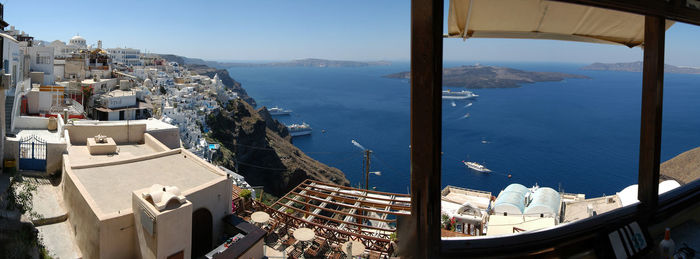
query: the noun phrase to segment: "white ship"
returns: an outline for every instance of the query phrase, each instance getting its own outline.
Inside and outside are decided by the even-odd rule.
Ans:
[[[291,110],[286,110],[282,108],[276,106],[268,109],[269,113],[274,116],[275,115],[288,115],[293,111]]]
[[[294,124],[287,126],[288,129],[291,136],[296,136],[309,135],[312,133],[312,129],[308,124],[304,123],[300,124]]]
[[[470,162],[462,161],[465,165],[471,169],[472,169],[479,172],[491,172],[491,170],[480,164],[475,162]]]
[[[473,99],[479,96],[470,91],[465,90],[457,91],[452,91],[448,89],[449,90],[443,90],[442,93],[442,98],[445,99]]]

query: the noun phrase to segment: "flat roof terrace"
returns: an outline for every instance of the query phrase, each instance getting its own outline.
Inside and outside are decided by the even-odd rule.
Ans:
[[[101,212],[107,214],[116,212],[120,210],[130,210],[132,205],[131,193],[135,190],[147,188],[155,184],[161,184],[167,186],[175,186],[184,192],[201,185],[226,176],[211,166],[207,166],[194,155],[181,149],[177,149],[129,159],[124,159],[89,165],[72,165],[71,170],[75,177],[74,181],[78,182],[83,186],[87,193],[83,193],[84,196],[90,196]],[[72,160],[76,158],[73,152],[68,159]]]
[[[132,144],[121,144],[117,145],[117,153],[106,155],[91,155],[86,145],[73,145],[68,148],[69,155],[72,166],[91,164],[129,159],[145,155],[158,153],[160,150],[156,147],[144,144]]]

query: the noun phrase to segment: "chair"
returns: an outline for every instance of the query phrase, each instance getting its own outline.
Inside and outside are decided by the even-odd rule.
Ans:
[[[287,247],[292,246],[296,241],[296,239],[291,235],[290,234],[283,244]]]
[[[298,249],[295,249],[291,251],[288,258],[297,259],[301,257],[302,253],[302,251]]]

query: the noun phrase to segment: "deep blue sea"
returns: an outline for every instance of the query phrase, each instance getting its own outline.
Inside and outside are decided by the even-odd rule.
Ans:
[[[531,71],[565,72],[587,75],[592,79],[569,79],[564,81],[528,84],[512,89],[473,89],[480,96],[475,100],[443,100],[443,139],[442,184],[489,191],[496,193],[512,182],[529,186],[537,184],[569,192],[598,196],[617,192],[629,185],[637,183],[638,151],[641,98],[641,73],[579,70],[584,64],[548,63],[503,63],[481,62],[481,64],[504,66]],[[313,135],[293,138],[294,144],[313,158],[342,170],[354,186],[363,181],[363,152],[350,141],[355,140],[373,152],[371,171],[381,171],[381,176],[370,175],[370,185],[382,191],[408,193],[410,183],[409,146],[410,87],[408,80],[386,79],[383,75],[410,70],[407,62],[384,66],[353,68],[256,67],[228,69],[231,74],[261,106],[278,106],[293,110],[292,116],[277,116],[285,124],[306,122],[314,128]],[[665,74],[662,151],[662,161],[700,145],[700,75]],[[461,160],[476,161],[493,170],[491,174],[478,173],[463,166]],[[446,62],[445,67],[474,64],[474,62]]]

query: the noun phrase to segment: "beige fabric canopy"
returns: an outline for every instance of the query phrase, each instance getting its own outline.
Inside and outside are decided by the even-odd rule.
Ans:
[[[544,39],[574,41],[614,44],[620,44],[630,47],[642,45],[644,37],[644,16],[635,14],[594,7],[544,0],[450,0],[448,23],[448,36],[456,38],[509,38]],[[666,29],[670,28],[672,21],[666,21]]]

